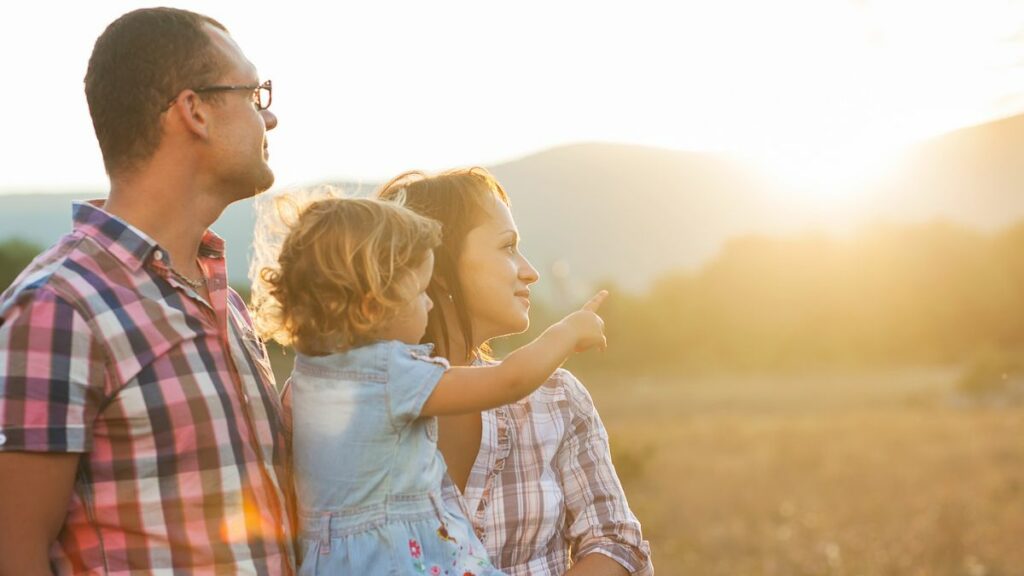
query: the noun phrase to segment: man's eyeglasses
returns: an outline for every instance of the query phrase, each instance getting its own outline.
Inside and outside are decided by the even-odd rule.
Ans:
[[[268,109],[272,101],[272,81],[268,80],[259,85],[214,85],[201,87],[192,89],[195,93],[200,93],[247,90],[252,92],[252,100],[258,111]],[[170,99],[165,109],[170,107],[174,102],[177,97]]]

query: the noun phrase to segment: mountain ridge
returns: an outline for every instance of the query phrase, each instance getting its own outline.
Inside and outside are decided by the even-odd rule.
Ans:
[[[756,165],[723,153],[669,150],[644,145],[590,142],[559,146],[488,167],[509,193],[522,238],[522,248],[542,274],[541,291],[582,292],[595,282],[608,280],[631,290],[642,290],[657,277],[671,271],[694,269],[712,259],[728,239],[751,234],[787,234],[802,230],[827,228],[831,225],[780,201],[786,189]],[[1024,114],[949,132],[910,147],[896,159],[882,183],[856,193],[870,199],[871,210],[848,214],[849,220],[905,222],[942,219],[980,229],[1000,228],[1024,217],[1024,162],[1018,162],[1019,150],[1024,150]],[[70,201],[95,196],[90,194],[12,194],[0,195],[0,240],[13,237],[48,246],[70,228]],[[229,252],[229,278],[235,283],[246,283],[247,261],[238,256],[240,247],[250,254],[255,213],[251,199],[231,205],[211,228],[226,239]],[[372,182],[334,182],[335,186],[358,194],[371,191]]]

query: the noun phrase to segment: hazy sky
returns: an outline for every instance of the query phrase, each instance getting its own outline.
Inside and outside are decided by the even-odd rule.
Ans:
[[[663,2],[529,1],[373,1],[357,2],[279,2],[271,3],[206,1],[171,3],[211,15],[225,24],[264,77],[273,79],[279,127],[270,135],[271,162],[281,187],[340,178],[380,179],[410,168],[436,169],[469,164],[489,164],[568,142],[596,140],[639,143],[681,149],[729,149],[759,158],[799,181],[841,177],[844,172],[859,171],[901,144],[965,125],[1024,111],[1024,3],[988,0],[943,1],[719,0]],[[4,83],[0,99],[5,116],[0,191],[105,189],[106,181],[82,91],[82,79],[94,39],[118,14],[147,4],[98,0],[89,2],[19,2],[5,6],[0,36]]]

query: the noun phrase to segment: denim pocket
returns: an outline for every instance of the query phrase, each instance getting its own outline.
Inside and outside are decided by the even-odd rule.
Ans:
[[[430,417],[426,423],[425,430],[427,438],[433,443],[436,443],[438,440],[438,421],[436,417]]]

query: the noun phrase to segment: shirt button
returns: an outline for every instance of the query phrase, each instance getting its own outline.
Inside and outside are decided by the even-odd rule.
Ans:
[[[7,439],[6,435],[2,432],[0,432],[0,446],[4,445],[6,443]]]

